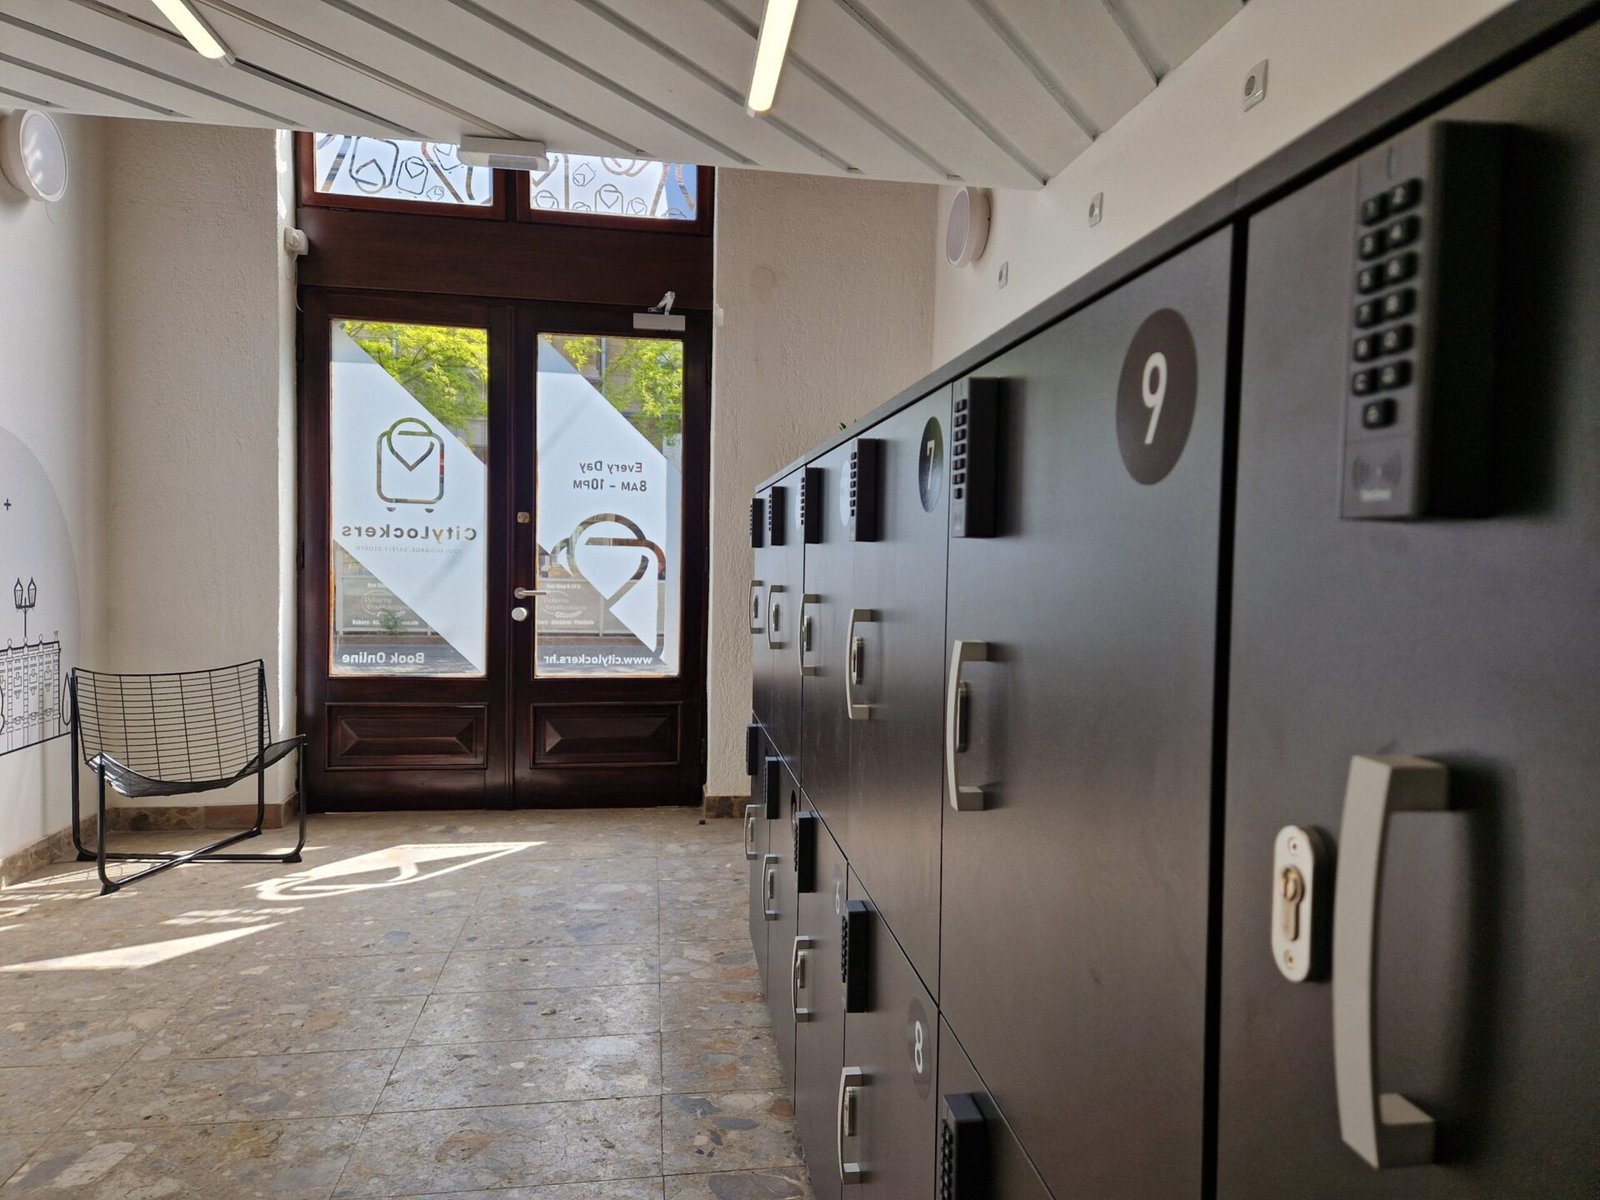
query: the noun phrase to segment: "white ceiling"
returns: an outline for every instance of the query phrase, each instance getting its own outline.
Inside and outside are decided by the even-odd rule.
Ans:
[[[1036,187],[1058,172],[1239,10],[1243,0],[802,0],[776,105],[765,120],[747,116],[743,103],[763,2],[755,0],[201,0],[201,9],[238,58],[231,67],[201,59],[170,27],[150,0],[0,0],[0,107],[30,106],[76,113],[452,140],[471,134],[544,140],[552,149],[740,167],[928,182],[963,181],[991,186]]]

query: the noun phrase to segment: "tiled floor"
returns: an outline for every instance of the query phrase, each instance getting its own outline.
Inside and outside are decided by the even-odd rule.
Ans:
[[[809,1197],[748,942],[741,826],[676,809],[604,812],[422,814],[315,817],[304,864],[182,867],[101,899],[90,871],[64,863],[0,894],[0,1198],[36,1194],[134,1200],[428,1196],[438,1200],[796,1200]],[[167,847],[174,835],[123,835]]]

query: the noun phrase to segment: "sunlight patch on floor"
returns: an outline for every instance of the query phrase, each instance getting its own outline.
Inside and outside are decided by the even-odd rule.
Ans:
[[[277,926],[276,921],[245,928],[227,929],[201,935],[1,966],[0,973],[94,970],[137,969],[165,962]]]
[[[252,885],[263,902],[330,897],[424,882],[545,844],[537,841],[508,842],[402,844],[313,867]]]

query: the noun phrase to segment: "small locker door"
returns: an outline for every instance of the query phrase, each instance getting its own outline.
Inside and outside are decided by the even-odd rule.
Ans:
[[[795,1096],[796,1122],[816,1200],[841,1200],[842,1188],[837,1159],[836,1093],[844,1060],[844,999],[840,981],[840,923],[848,896],[845,861],[827,828],[808,805],[802,812],[802,841],[809,841],[812,863],[799,859],[801,889],[797,896],[797,933],[791,953],[791,1010],[795,1023]]]
[[[1600,312],[1600,31],[1593,27],[1451,106],[1440,119],[1502,125],[1504,166],[1496,181],[1480,158],[1441,178],[1420,155],[1432,129],[1412,130],[1284,200],[1251,222],[1242,379],[1226,814],[1220,1041],[1218,1195],[1246,1200],[1298,1195],[1320,1200],[1575,1200],[1600,1195],[1600,925],[1593,918],[1600,867],[1600,740],[1595,733],[1600,694],[1600,438],[1596,438]],[[1479,269],[1498,252],[1499,285],[1476,296],[1493,302],[1488,515],[1470,519],[1341,520],[1339,479],[1352,345],[1351,290],[1364,202],[1395,190],[1422,224],[1414,249],[1425,268],[1465,251]],[[1274,854],[1290,825],[1321,836],[1325,850],[1295,921],[1311,935],[1312,978],[1293,983],[1280,967],[1284,861]],[[1429,229],[1441,205],[1481,205],[1498,195],[1501,235],[1450,246],[1448,222]],[[1408,343],[1461,354],[1454,328],[1417,326]],[[1432,396],[1436,432],[1447,436],[1467,394]],[[1414,376],[1437,379],[1438,361],[1420,357]]]
[[[935,1194],[934,1136],[938,1042],[937,1009],[885,923],[864,895],[852,866],[845,920],[841,927],[847,970],[844,1063],[838,1082],[834,1111],[839,1122],[838,1151],[843,1179],[857,1183],[860,1200],[915,1200]]]
[[[814,466],[821,484],[816,542],[806,546],[800,635],[802,664],[800,778],[806,793],[842,844],[848,839],[850,741],[855,722],[848,718],[845,691],[846,654],[845,647],[855,555],[869,548],[862,544],[875,527],[866,522],[876,520],[878,442],[870,431],[821,457]],[[863,469],[862,458],[871,458],[871,466]]]
[[[777,855],[773,853],[774,831],[780,827],[777,815],[783,772],[781,762],[773,752],[770,740],[763,733],[760,737],[760,754],[752,780],[751,798],[745,812],[745,853],[749,870],[749,928],[761,980],[765,984],[768,962],[770,920],[767,914],[773,911],[768,897],[775,895],[777,886]]]
[[[949,1027],[942,1019],[940,1029],[938,1085],[938,1121],[935,1150],[939,1174],[938,1200],[1050,1200],[1049,1194]]]
[[[768,610],[769,592],[774,566],[774,552],[767,534],[773,489],[768,488],[758,493],[752,502],[751,515],[752,575],[748,598],[749,629],[751,638],[752,708],[756,719],[770,732],[772,724],[770,654],[768,647]]]
[[[946,771],[955,778],[945,813],[941,1008],[1052,1192],[1059,1196],[1199,1196],[1203,1155],[1206,959],[1214,682],[1231,234],[1211,237],[1019,346],[956,387],[952,419],[969,431],[953,464],[967,518],[950,541]]]
[[[941,787],[939,750],[942,707],[948,505],[949,497],[950,390],[946,388],[883,421],[872,432],[882,445],[880,540],[855,546],[846,605],[846,637],[842,643],[851,721],[850,825],[843,844],[857,873],[927,987],[937,990]]]
[[[769,823],[768,864],[775,874],[764,915],[768,928],[768,959],[766,967],[766,995],[773,1026],[774,1041],[786,1086],[792,1088],[795,1044],[795,1028],[792,1007],[792,949],[796,932],[797,902],[795,860],[802,791],[787,767],[780,767],[781,785],[780,820]]]
[[[766,630],[763,648],[767,684],[768,726],[777,753],[787,761],[797,753],[800,694],[797,634],[800,616],[803,563],[803,541],[798,524],[801,473],[797,470],[773,486],[768,511],[766,560],[763,567],[766,586]]]

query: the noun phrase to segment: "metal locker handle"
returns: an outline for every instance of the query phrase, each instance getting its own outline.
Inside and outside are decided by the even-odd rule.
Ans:
[[[821,604],[821,597],[816,594],[807,593],[802,596],[799,646],[801,675],[815,675],[819,673],[819,667],[807,661],[813,651],[815,622],[814,614],[809,610]]]
[[[843,1067],[840,1077],[836,1126],[837,1142],[837,1159],[842,1183],[860,1182],[863,1172],[859,1162],[846,1162],[844,1142],[856,1135],[856,1112],[860,1087],[865,1084],[865,1075],[859,1067]]]
[[[1388,820],[1391,813],[1444,811],[1448,806],[1448,770],[1437,762],[1408,756],[1352,757],[1340,828],[1338,869],[1335,880],[1332,956],[1332,1018],[1336,1093],[1342,1140],[1375,1169],[1428,1164],[1434,1160],[1434,1119],[1398,1093],[1377,1093],[1374,1030],[1377,957],[1377,922]]]
[[[875,610],[866,608],[852,608],[847,626],[845,650],[846,657],[845,696],[848,718],[852,720],[865,720],[871,716],[871,705],[856,703],[854,696],[854,686],[864,681],[864,640],[856,638],[857,623],[876,623],[878,618]]]
[[[787,590],[783,585],[773,584],[768,586],[767,599],[767,644],[770,649],[781,649],[781,615],[783,606],[781,602],[782,596]]]
[[[754,634],[761,634],[765,632],[765,628],[762,618],[762,588],[766,586],[762,580],[752,579],[750,586],[750,624],[749,633]]]
[[[987,661],[989,657],[989,644],[985,641],[956,639],[952,641],[946,699],[945,728],[945,763],[946,785],[951,807],[959,811],[982,810],[985,806],[985,795],[982,787],[960,786],[957,777],[957,755],[967,749],[961,736],[967,698],[967,685],[960,679],[965,663]]]
[[[814,939],[806,935],[797,935],[794,940],[792,964],[792,984],[791,993],[793,1018],[798,1022],[809,1021],[814,1014],[809,1007],[800,1007],[800,992],[808,987],[807,972],[811,949],[814,945]]]
[[[780,856],[773,854],[768,854],[765,858],[765,901],[763,914],[765,919],[769,921],[777,921],[780,915],[776,908],[778,860]]]
[[[758,855],[755,844],[755,823],[758,814],[763,806],[756,804],[748,804],[745,809],[745,860],[754,861]]]

